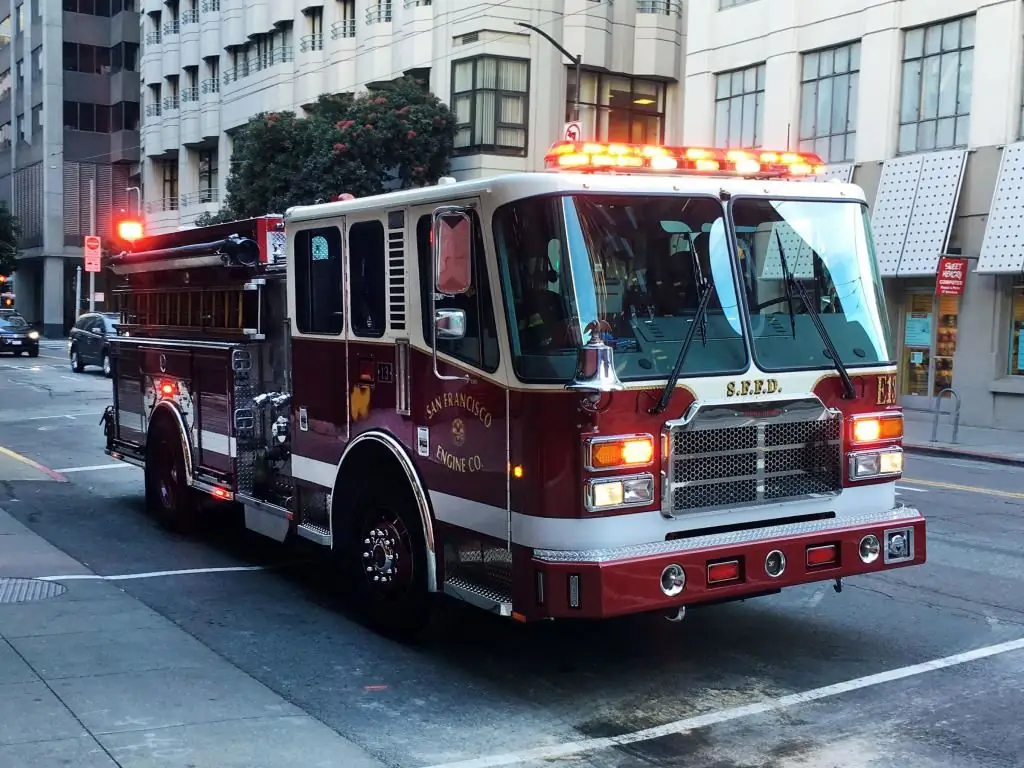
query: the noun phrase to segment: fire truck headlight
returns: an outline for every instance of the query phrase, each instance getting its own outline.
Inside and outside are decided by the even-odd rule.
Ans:
[[[638,468],[651,464],[654,459],[654,441],[651,435],[635,435],[631,436],[600,437],[588,440],[585,452],[586,469],[601,471],[633,467]]]
[[[850,477],[855,480],[881,477],[896,476],[902,474],[903,468],[903,451],[897,447],[883,450],[852,454],[850,458]]]
[[[654,479],[652,475],[640,475],[626,478],[611,478],[589,481],[587,488],[587,505],[589,509],[594,510],[630,506],[640,506],[652,503],[654,495]]]

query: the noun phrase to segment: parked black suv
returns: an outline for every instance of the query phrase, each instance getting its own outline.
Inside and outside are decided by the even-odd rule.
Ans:
[[[12,310],[0,310],[0,353],[11,353],[17,356],[26,353],[31,357],[37,357],[39,353],[39,333],[31,328],[21,315]]]
[[[116,313],[86,313],[79,317],[69,335],[69,357],[72,370],[76,373],[81,373],[88,364],[102,367],[104,374],[109,377],[111,373],[109,337],[117,335],[117,326],[121,317]]]

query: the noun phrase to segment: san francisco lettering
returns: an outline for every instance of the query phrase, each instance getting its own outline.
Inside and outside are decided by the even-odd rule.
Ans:
[[[775,394],[781,391],[778,381],[774,379],[754,379],[728,382],[726,386],[726,397],[769,394]]]
[[[473,396],[462,393],[444,393],[435,397],[427,404],[426,415],[428,420],[433,420],[443,411],[450,408],[457,408],[461,409],[480,421],[486,428],[490,428],[492,423],[492,414]]]
[[[462,473],[474,473],[482,470],[482,458],[478,455],[474,455],[467,457],[458,456],[445,449],[443,446],[436,446],[435,459],[449,470]]]

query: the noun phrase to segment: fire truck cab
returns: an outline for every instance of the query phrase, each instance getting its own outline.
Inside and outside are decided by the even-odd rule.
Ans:
[[[198,513],[197,497],[244,505],[246,526],[280,541],[293,534],[330,548],[340,579],[379,629],[402,634],[419,631],[431,614],[433,592],[446,594],[519,621],[661,612],[678,620],[688,608],[769,594],[795,586],[924,563],[926,526],[920,512],[896,502],[895,481],[901,476],[903,420],[896,398],[896,365],[864,195],[855,185],[814,181],[822,162],[810,154],[568,143],[551,148],[547,172],[516,174],[294,208],[275,216],[147,238],[109,260],[122,319],[113,347],[113,403],[104,419],[108,454],[145,468],[148,505],[169,524],[184,525]]]

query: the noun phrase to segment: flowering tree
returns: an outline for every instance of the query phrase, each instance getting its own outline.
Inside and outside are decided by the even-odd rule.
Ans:
[[[359,197],[380,193],[395,183],[403,188],[433,183],[447,171],[454,142],[455,118],[451,110],[417,81],[402,78],[387,87],[358,96],[321,96],[309,117],[301,117],[292,112],[258,114],[236,133],[224,209],[220,213],[196,221],[198,225],[284,212],[289,206],[325,201],[346,192]]]

